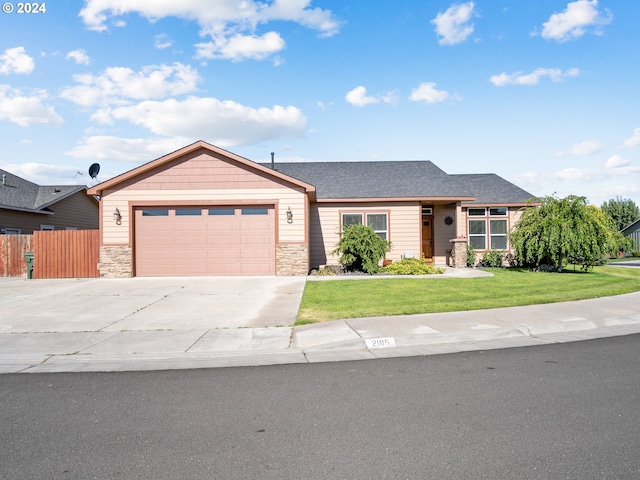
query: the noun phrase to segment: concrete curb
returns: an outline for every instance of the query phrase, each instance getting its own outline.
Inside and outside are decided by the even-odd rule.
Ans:
[[[322,341],[317,338],[303,346],[292,345],[282,349],[251,349],[243,351],[236,351],[116,354],[116,353],[29,355],[0,355],[0,373],[112,372],[121,371],[140,371],[296,364],[364,360],[432,355],[562,343],[625,335],[640,334],[640,321],[623,325],[585,329],[566,330],[565,325],[559,324],[553,329],[546,329],[545,333],[535,334],[529,327],[507,328],[479,331],[468,331],[446,334],[431,334],[393,337],[396,346],[381,348],[368,348],[363,337]],[[306,343],[298,339],[297,344]]]

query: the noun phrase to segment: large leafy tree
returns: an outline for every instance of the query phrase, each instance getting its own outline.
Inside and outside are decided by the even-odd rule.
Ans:
[[[619,197],[604,202],[601,207],[602,211],[610,217],[612,218],[618,231],[640,219],[640,209],[632,200]]]
[[[551,264],[561,272],[564,261],[580,265],[586,270],[596,264],[606,255],[615,255],[626,245],[625,240],[620,233],[615,230],[612,220],[596,207],[588,205],[585,197],[571,195],[561,199],[551,196],[543,198],[539,207],[527,208],[523,211],[521,218],[509,235],[516,259],[520,264],[532,267],[536,267],[542,264]]]

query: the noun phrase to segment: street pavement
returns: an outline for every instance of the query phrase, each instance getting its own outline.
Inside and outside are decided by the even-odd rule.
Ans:
[[[340,281],[317,277],[172,277],[166,278],[27,280],[20,278],[0,278],[0,373],[20,373],[159,370],[324,362],[427,355],[555,343],[640,333],[640,292],[584,301],[461,312],[350,319],[293,327],[306,281]],[[447,269],[446,274],[427,277],[429,282],[449,277],[473,278],[490,274],[476,269]]]

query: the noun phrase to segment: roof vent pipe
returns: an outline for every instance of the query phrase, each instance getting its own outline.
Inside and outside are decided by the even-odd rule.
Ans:
[[[275,170],[275,162],[274,158],[275,154],[274,152],[271,152],[271,166],[272,170]]]
[[[2,185],[6,185],[6,176],[4,173],[2,176]]]

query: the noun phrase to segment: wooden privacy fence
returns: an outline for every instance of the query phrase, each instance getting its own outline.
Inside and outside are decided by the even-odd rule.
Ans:
[[[34,266],[33,277],[37,279],[50,278],[86,278],[99,277],[98,264],[99,260],[100,230],[59,230],[57,231],[35,231],[33,237]]]
[[[0,235],[0,276],[7,277],[16,277],[25,276],[26,272],[25,252],[33,251],[33,235]]]

